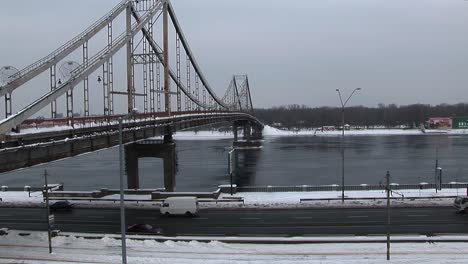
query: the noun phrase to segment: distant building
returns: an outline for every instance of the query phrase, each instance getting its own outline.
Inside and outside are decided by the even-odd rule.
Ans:
[[[336,130],[335,126],[322,126],[321,130],[324,131],[332,131]]]
[[[280,122],[276,122],[271,125],[274,127],[281,127],[284,125]]]
[[[468,129],[468,116],[463,116],[459,117],[454,117],[452,123],[453,125],[451,126],[455,129]]]
[[[433,129],[451,129],[452,127],[452,118],[450,117],[432,117],[427,121],[428,125],[428,128]]]

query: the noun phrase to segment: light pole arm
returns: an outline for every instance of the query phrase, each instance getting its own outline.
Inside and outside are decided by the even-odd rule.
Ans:
[[[340,101],[343,108],[344,108],[345,104],[343,104],[343,102],[341,94],[339,89],[336,89],[337,93],[338,91]]]
[[[344,104],[342,102],[343,107],[346,106],[347,103],[353,95],[357,90],[360,90],[360,88],[355,88],[347,99]],[[340,99],[341,101],[341,97],[340,95]]]

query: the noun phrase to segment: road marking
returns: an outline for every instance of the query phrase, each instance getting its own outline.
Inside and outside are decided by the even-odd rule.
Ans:
[[[210,236],[226,236],[226,234],[221,234],[223,233],[217,234],[213,234],[209,233],[208,235],[205,233],[199,233],[201,234],[193,233],[177,233],[174,235],[179,236],[184,236],[188,235],[193,236],[199,236],[203,237]]]
[[[209,218],[204,218],[199,217],[195,218],[192,219],[196,220],[206,220]]]
[[[293,218],[300,219],[313,219],[313,217],[295,217]]]
[[[105,217],[103,216],[88,216],[88,218],[91,218],[102,219]]]
[[[428,215],[408,215],[408,217],[426,217],[430,215]]]
[[[0,217],[10,217],[14,215],[11,214],[1,214]]]
[[[150,220],[154,220],[156,218],[154,217],[136,217],[136,219]]]
[[[75,225],[92,224],[100,224],[98,225],[108,224],[112,225],[113,224],[117,224],[118,226],[118,223],[114,223],[113,221],[97,221],[99,222],[93,221],[85,221],[65,220],[61,220],[59,224],[68,225]]]
[[[370,216],[361,215],[359,216],[348,216],[348,218],[367,218]]]
[[[260,218],[239,218],[242,220],[260,220]]]

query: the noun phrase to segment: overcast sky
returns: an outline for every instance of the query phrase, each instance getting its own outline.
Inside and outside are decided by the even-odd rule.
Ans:
[[[248,73],[255,107],[266,107],[291,104],[303,104],[311,106],[338,106],[339,102],[335,89],[339,88],[347,93],[360,86],[362,90],[351,100],[350,105],[375,106],[379,103],[394,103],[399,104],[426,103],[431,104],[468,102],[468,2],[463,0],[296,0],[285,1],[265,0],[196,0],[172,0],[173,5],[186,36],[197,59],[209,81],[220,96],[226,89],[232,74]],[[0,66],[9,65],[21,68],[44,56],[80,32],[112,8],[120,0],[2,0],[0,11]],[[28,83],[27,91],[17,93],[21,95],[35,93],[35,86]]]

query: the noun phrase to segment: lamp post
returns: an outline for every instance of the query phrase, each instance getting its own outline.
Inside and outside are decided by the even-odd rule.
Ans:
[[[345,123],[345,107],[347,103],[356,91],[358,91],[362,89],[360,88],[355,88],[346,100],[343,102],[340,90],[336,89],[338,93],[342,109],[341,108],[342,116],[342,128],[341,145],[342,167],[342,179],[341,183],[342,195],[342,203],[344,203],[344,143]]]
[[[118,121],[119,123],[118,127],[119,129],[119,163],[120,185],[120,206],[121,228],[121,237],[122,263],[127,264],[126,249],[126,229],[125,218],[124,195],[124,179],[123,156],[124,156],[123,149],[123,131],[122,127],[123,119],[127,118],[137,112],[137,109],[133,109],[131,112],[123,116],[119,117]]]
[[[230,178],[230,194],[232,197],[233,193],[233,179],[234,165],[232,163],[232,156],[235,150],[235,147],[228,152],[228,171]]]

